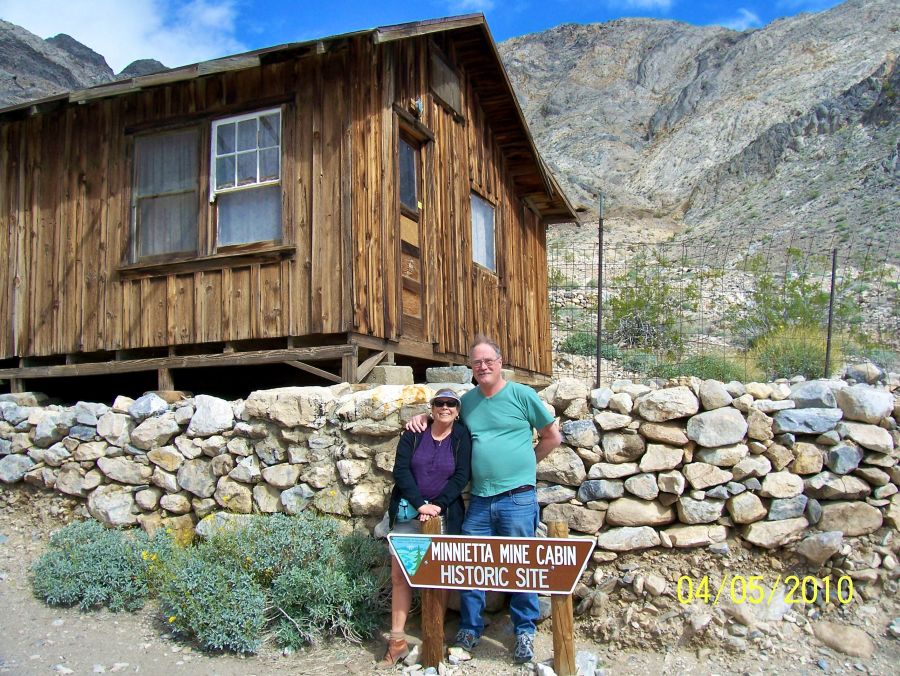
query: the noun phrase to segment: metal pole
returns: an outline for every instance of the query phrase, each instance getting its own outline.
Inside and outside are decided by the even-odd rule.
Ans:
[[[597,307],[596,330],[596,368],[595,387],[600,387],[601,369],[601,352],[602,318],[603,276],[603,250],[604,196],[601,191],[599,198],[598,227],[598,266],[597,289]]]
[[[837,250],[833,248],[832,254],[831,278],[829,296],[829,303],[827,329],[826,350],[824,372],[823,377],[827,378],[830,372],[831,352],[833,324],[833,316],[835,289],[837,260]]]

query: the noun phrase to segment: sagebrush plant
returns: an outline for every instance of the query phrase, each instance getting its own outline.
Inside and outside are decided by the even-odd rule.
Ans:
[[[825,374],[825,364],[827,336],[824,330],[818,326],[787,326],[774,331],[760,339],[751,351],[749,355],[768,379],[789,378],[798,375],[811,379],[829,376],[842,362],[841,348],[836,344],[832,345],[830,372]]]
[[[84,610],[104,604],[115,610],[140,608],[151,593],[158,598],[165,622],[176,633],[195,639],[204,649],[254,653],[270,635],[282,646],[298,647],[336,636],[354,641],[373,636],[387,607],[389,566],[385,546],[365,534],[342,534],[340,522],[330,517],[305,513],[294,517],[283,515],[253,515],[236,528],[223,529],[205,541],[181,547],[161,528],[151,540],[140,531],[108,530],[94,520],[70,525],[52,536],[48,550],[33,567],[33,592],[49,604],[79,605]]]
[[[106,605],[112,611],[141,609],[149,595],[148,576],[145,554],[150,546],[147,536],[141,531],[124,531],[104,528],[98,521],[88,520],[69,524],[53,534],[49,541],[48,549],[33,566],[31,579],[33,594],[51,605],[75,605],[84,610]]]
[[[164,609],[167,621],[180,633],[195,636],[203,647],[253,653],[270,631],[281,646],[294,648],[336,636],[352,640],[367,638],[377,630],[380,615],[386,610],[386,566],[386,553],[382,544],[363,534],[342,535],[336,519],[304,513],[297,515],[252,516],[240,528],[223,530],[194,547],[175,552],[170,561],[155,569],[151,577]]]
[[[381,575],[373,575],[373,565],[384,562],[384,548],[366,535],[353,534],[340,541],[327,540],[319,550],[317,557],[309,560],[306,565],[293,567],[277,577],[272,583],[272,601],[279,614],[276,618],[276,636],[281,645],[294,648],[319,642],[327,637],[338,637],[354,642],[371,636],[377,631],[380,616],[386,607],[387,566],[381,566]]]
[[[213,543],[202,542],[191,548],[171,551],[171,556],[156,569],[153,577],[155,590],[159,598],[162,612],[168,624],[175,633],[194,638],[205,649],[252,653],[257,651],[263,639],[266,625],[267,598],[263,588],[230,556],[222,556]]]

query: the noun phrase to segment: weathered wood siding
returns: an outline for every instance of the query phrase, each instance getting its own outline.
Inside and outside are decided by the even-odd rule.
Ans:
[[[90,103],[0,126],[2,249],[3,316],[11,319],[0,341],[2,356],[38,356],[348,331],[350,314],[346,307],[349,265],[342,243],[349,240],[349,180],[342,180],[350,161],[346,49],[334,55],[296,60],[179,83]],[[145,130],[190,122],[203,123],[202,143],[208,143],[210,118],[266,106],[283,101],[283,240],[297,248],[294,257],[272,262],[225,261],[215,269],[122,278],[117,271],[127,260],[131,216],[132,136],[126,130]],[[201,253],[207,245],[212,214],[206,203],[208,148],[201,147]]]
[[[358,150],[354,181],[365,207],[354,210],[354,247],[357,263],[354,272],[354,322],[360,332],[396,338],[399,294],[398,196],[395,183],[397,120],[393,105],[406,109],[410,100],[420,98],[425,105],[420,121],[434,136],[434,141],[423,144],[423,227],[422,267],[426,274],[427,337],[437,352],[465,356],[473,336],[483,332],[495,337],[505,349],[507,364],[541,373],[552,372],[544,226],[515,193],[506,164],[465,70],[460,70],[464,120],[458,119],[432,96],[429,87],[429,38],[423,37],[375,46],[359,43],[353,57],[362,85],[355,88],[353,147]],[[495,205],[496,274],[473,263],[470,203],[472,189]],[[448,57],[452,60],[452,44],[447,44]]]
[[[0,125],[0,310],[8,322],[0,337],[0,358],[56,355],[277,337],[356,332],[390,340],[402,340],[397,171],[398,118],[394,105],[407,109],[411,98],[425,103],[421,123],[435,138],[422,146],[422,262],[425,292],[425,341],[438,353],[463,358],[475,333],[494,335],[505,348],[508,365],[544,373],[551,373],[544,226],[515,193],[511,175],[479,102],[479,92],[461,68],[463,116],[459,120],[429,92],[429,36],[376,44],[366,37],[331,45],[329,51],[244,70],[215,74],[64,108]],[[282,105],[283,242],[296,250],[282,259],[236,258],[195,269],[119,274],[130,249],[133,134],[192,123],[201,124],[200,254],[212,254],[213,214],[207,203],[209,126],[212,118]],[[495,205],[497,273],[487,271],[472,262],[470,193],[473,189]],[[441,38],[446,55],[453,62],[453,41]]]

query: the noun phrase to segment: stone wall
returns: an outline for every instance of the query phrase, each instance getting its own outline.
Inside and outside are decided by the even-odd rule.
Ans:
[[[796,550],[821,563],[839,549],[842,537],[868,535],[885,526],[896,530],[900,521],[900,434],[896,376],[877,386],[836,380],[742,384],[693,379],[642,384],[625,381],[591,391],[582,381],[561,379],[539,394],[560,419],[564,443],[537,467],[542,521],[564,520],[574,533],[598,537],[598,561],[622,552],[654,548],[725,547],[728,536],[770,550],[804,540]],[[230,402],[206,395],[169,402],[152,393],[135,400],[119,397],[111,406],[83,401],[72,407],[50,405],[36,393],[0,396],[0,482],[22,481],[85,499],[88,512],[108,526],[142,525],[149,530],[168,522],[189,526],[214,513],[297,512],[310,508],[345,519],[349,528],[375,529],[386,509],[397,436],[405,419],[427,409],[427,401],[441,384],[352,386],[288,388],[254,392],[245,400]],[[471,372],[443,369],[433,372],[440,379],[466,380]],[[449,386],[463,392],[472,385],[452,382]]]

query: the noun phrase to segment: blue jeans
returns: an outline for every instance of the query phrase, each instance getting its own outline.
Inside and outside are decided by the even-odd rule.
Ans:
[[[462,528],[462,535],[484,536],[534,537],[539,521],[539,510],[534,489],[518,493],[487,497],[472,496]],[[509,603],[510,615],[516,636],[523,633],[534,634],[539,613],[538,595],[533,593],[511,593]],[[470,631],[480,638],[484,630],[483,614],[485,606],[485,592],[480,590],[460,591],[460,630]]]

